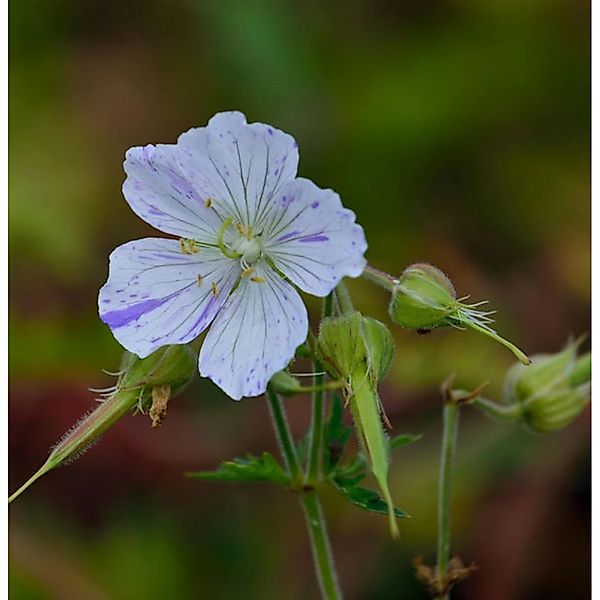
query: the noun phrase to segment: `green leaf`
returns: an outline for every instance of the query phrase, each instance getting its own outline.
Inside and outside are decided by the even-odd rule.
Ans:
[[[385,515],[389,514],[388,503],[376,491],[356,485],[349,485],[338,479],[333,480],[334,486],[353,504],[365,510]],[[393,507],[394,515],[399,518],[407,518],[409,515],[397,507]]]
[[[401,434],[391,439],[389,443],[391,449],[395,449],[415,442],[419,440],[423,437],[423,434],[419,434],[415,435],[411,434]]]
[[[324,462],[324,470],[326,474],[330,473],[335,469],[342,459],[344,450],[352,432],[352,428],[343,423],[343,402],[339,393],[335,393],[332,398],[330,415],[325,428],[325,442],[323,462]]]
[[[223,462],[216,471],[207,471],[191,472],[185,473],[187,477],[208,481],[237,482],[272,482],[286,485],[290,483],[290,479],[288,475],[270,453],[264,452],[260,458],[249,454],[246,458],[237,458],[233,460]]]

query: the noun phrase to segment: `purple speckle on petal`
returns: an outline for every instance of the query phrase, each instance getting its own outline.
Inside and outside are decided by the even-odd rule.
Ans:
[[[275,241],[280,242],[285,241],[290,239],[296,236],[301,233],[300,231],[296,230],[291,232],[290,232],[276,239],[278,240]]]
[[[320,205],[319,201],[315,201],[311,204],[311,208],[315,209]]]
[[[299,239],[300,242],[322,242],[330,240],[327,236],[319,234],[315,234],[315,235],[306,236]]]
[[[101,315],[101,320],[113,329],[119,328],[139,319],[143,315],[154,310],[169,300],[173,296],[167,296],[166,298],[146,300],[123,309],[114,310]]]

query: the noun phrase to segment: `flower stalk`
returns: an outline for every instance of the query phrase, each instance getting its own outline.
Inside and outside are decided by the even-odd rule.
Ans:
[[[440,591],[439,600],[449,600],[448,581],[448,570],[450,555],[451,500],[457,437],[459,422],[459,404],[451,399],[447,399],[444,406],[443,415],[443,432],[438,489],[438,505],[437,509],[438,519],[437,560],[437,573],[438,587]]]
[[[301,501],[309,533],[313,558],[321,592],[324,599],[329,600],[337,600],[342,598],[337,576],[330,547],[325,521],[318,495],[315,491],[302,494]]]
[[[312,413],[309,437],[309,454],[306,481],[307,485],[313,485],[319,481],[321,475],[320,471],[322,452],[323,430],[323,412],[325,397],[324,384],[325,386],[325,375],[323,371],[323,366],[319,360],[315,359],[313,363],[315,375],[313,382],[314,391],[312,397]],[[333,298],[330,293],[323,302],[322,318],[330,317],[332,313]]]

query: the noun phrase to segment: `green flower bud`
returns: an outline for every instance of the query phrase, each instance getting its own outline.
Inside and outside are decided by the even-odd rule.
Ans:
[[[358,312],[338,317],[324,319],[321,325],[317,342],[317,351],[322,362],[333,377],[340,379],[347,379],[358,370],[366,369],[375,385],[384,377],[388,370],[394,355],[394,341],[389,329],[382,323],[369,317],[365,317]]]
[[[103,397],[97,407],[81,418],[79,422],[68,431],[53,449],[43,466],[20,488],[9,499],[10,503],[37,479],[54,468],[71,462],[80,456],[113,425],[135,407],[142,410],[149,407],[153,427],[159,426],[165,416],[167,401],[181,391],[188,384],[196,370],[196,360],[192,351],[186,346],[169,346],[160,349],[145,359],[140,359],[129,352],[124,353],[116,385],[102,392]]]
[[[564,428],[578,416],[590,400],[590,374],[591,357],[589,353],[577,359],[577,349],[580,342],[569,343],[563,351],[553,354],[537,355],[532,358],[532,364],[528,367],[517,364],[510,368],[505,379],[504,392],[504,405],[520,407],[519,416],[531,430],[545,432]]]
[[[291,396],[302,393],[303,391],[302,387],[298,379],[294,377],[285,371],[279,371],[271,378],[269,385],[273,391],[281,395],[287,396]]]
[[[359,439],[370,462],[370,467],[388,507],[390,530],[393,537],[398,538],[399,532],[394,513],[394,506],[388,484],[388,476],[390,456],[388,440],[381,420],[382,412],[381,403],[377,393],[377,385],[388,371],[394,352],[393,338],[385,325],[374,319],[355,313],[335,318],[327,318],[322,322],[317,341],[318,353],[326,369],[335,377],[347,381],[346,394],[350,405]]]
[[[458,298],[451,282],[441,270],[429,264],[419,263],[407,268],[400,277],[391,284],[392,295],[389,307],[390,317],[395,323],[403,327],[426,331],[436,328],[450,326],[460,329],[467,327],[478,331],[499,342],[511,350],[523,364],[529,364],[529,358],[518,348],[503,338],[491,327],[493,311],[484,311],[478,308],[486,302],[471,304],[463,303],[466,298]]]
[[[414,264],[406,269],[395,283],[389,308],[390,316],[395,323],[403,327],[417,329],[430,329],[447,325],[447,318],[456,311],[457,306],[456,293],[452,284],[445,274],[434,266],[422,263],[424,264]]]
[[[583,384],[575,388],[554,390],[547,394],[533,397],[524,407],[523,418],[529,428],[537,432],[548,432],[558,430],[566,427],[578,416],[587,405],[590,399],[591,384]]]

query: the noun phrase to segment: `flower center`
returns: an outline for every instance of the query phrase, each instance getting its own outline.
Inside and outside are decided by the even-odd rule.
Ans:
[[[252,237],[251,239],[241,236],[232,246],[235,251],[240,254],[242,263],[249,266],[255,264],[262,254],[262,244],[259,236]]]

